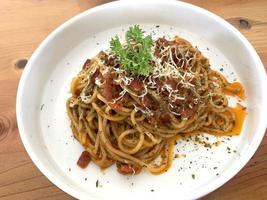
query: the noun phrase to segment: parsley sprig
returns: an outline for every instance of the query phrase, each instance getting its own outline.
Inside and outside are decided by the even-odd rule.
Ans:
[[[126,44],[122,44],[120,41],[118,36],[112,39],[110,43],[111,47],[112,53],[119,58],[121,66],[127,71],[134,74],[148,76],[151,71],[151,48],[153,43],[152,39],[150,35],[145,37],[144,33],[138,25],[133,25],[135,26],[130,27],[128,31],[127,30],[125,38],[126,40]]]

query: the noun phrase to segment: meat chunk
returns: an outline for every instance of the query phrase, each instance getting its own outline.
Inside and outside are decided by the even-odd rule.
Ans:
[[[162,112],[159,117],[160,122],[163,123],[170,123],[171,119],[169,112]]]
[[[156,40],[156,45],[161,46],[165,46],[165,47],[169,45],[170,44],[168,40],[164,38],[158,38],[160,39]]]
[[[146,117],[146,121],[150,124],[154,126],[158,124],[160,124],[167,125],[165,124],[170,123],[171,120],[170,113],[166,111],[161,111],[163,112],[155,112],[153,116]]]
[[[181,113],[182,118],[185,118],[190,119],[194,117],[195,113],[195,111],[194,110],[189,108],[185,108]]]
[[[138,92],[140,92],[144,87],[143,82],[139,81],[141,80],[134,79],[130,84],[130,88],[135,91]]]
[[[184,106],[184,101],[179,99],[176,99],[174,103],[176,106],[181,107],[183,104]]]
[[[84,70],[90,69],[89,68],[91,65],[91,59],[87,59],[82,68]]]
[[[157,110],[159,107],[159,103],[154,99],[153,98],[151,95],[148,94],[144,96],[143,101],[144,106],[152,110]]]
[[[167,78],[166,83],[167,84],[174,90],[176,89],[176,86],[177,84],[175,80],[170,78]]]
[[[85,151],[83,151],[78,161],[77,160],[77,165],[82,168],[86,168],[90,162],[91,160],[91,158],[89,152]]]
[[[141,171],[141,167],[135,165],[127,164],[117,163],[117,171],[122,174],[124,175],[131,174],[133,175],[139,173]]]
[[[104,82],[102,90],[102,94],[105,99],[109,102],[113,100],[114,99],[118,98],[122,89],[120,86],[115,84],[113,80],[113,77],[110,71],[109,73],[105,74],[104,78]]]
[[[98,69],[91,75],[91,80],[90,78],[91,83],[95,83],[96,78],[100,75],[100,73]]]

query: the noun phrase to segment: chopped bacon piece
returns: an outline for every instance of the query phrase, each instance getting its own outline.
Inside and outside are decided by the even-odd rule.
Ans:
[[[186,98],[186,102],[191,103],[195,102],[194,101],[194,97],[192,93],[187,95],[189,96]]]
[[[143,102],[144,106],[149,108],[152,104],[153,102],[151,98],[150,99],[149,95],[145,95],[143,99]]]
[[[177,83],[176,82],[174,79],[168,78],[167,77],[166,84],[170,85],[173,90],[177,89],[176,88]]]
[[[138,92],[142,90],[144,87],[143,83],[139,80],[135,79],[130,83],[130,88],[133,89],[133,90]]]
[[[156,78],[155,81],[156,85],[161,89],[163,87],[163,83],[160,79]]]
[[[170,119],[171,120],[169,112],[165,111],[161,112],[155,112],[153,116],[146,117],[146,120],[149,124],[154,125],[161,123],[162,124],[166,123],[170,123]]]
[[[148,94],[144,96],[143,101],[144,106],[150,109],[155,110],[159,107],[159,103],[155,100],[153,99],[151,95]]]
[[[157,118],[154,116],[150,116],[146,118],[146,120],[149,124],[154,125],[158,124],[157,123]]]
[[[103,60],[105,65],[109,67],[109,66],[113,67],[115,64],[115,58],[111,56],[109,56],[106,52],[102,51],[99,53],[99,56],[102,61]]]
[[[159,47],[155,46],[157,47],[155,47],[154,56],[159,57],[160,57],[160,52],[161,54]]]
[[[88,69],[91,65],[91,60],[89,59],[87,59],[82,68],[84,70]]]
[[[140,172],[141,168],[137,166],[128,164],[117,164],[117,168],[118,172],[124,175],[131,174],[136,174]]]
[[[182,106],[184,103],[184,101],[179,99],[176,99],[174,103],[176,106]]]
[[[185,118],[190,119],[194,117],[195,113],[195,111],[194,110],[189,108],[185,108],[181,113],[182,118]]]
[[[182,42],[177,38],[178,39],[173,39],[175,40],[171,41],[172,44],[178,46],[179,44],[180,46]]]
[[[133,174],[134,172],[134,170],[130,165],[124,164],[120,166],[122,167],[120,168],[119,169],[121,173],[129,174]]]
[[[100,59],[106,62],[108,57],[107,53],[103,51],[100,51],[98,55]]]
[[[106,61],[105,62],[106,65],[109,66],[114,66],[115,64],[115,58],[113,57],[108,57]]]
[[[110,72],[106,74],[105,73],[104,80],[105,80],[103,86],[102,94],[107,101],[109,102],[119,97],[119,94],[122,90],[120,86],[115,84],[113,80],[113,77],[111,73]]]
[[[91,83],[95,83],[95,79],[99,76],[100,73],[98,68],[91,76],[91,80],[90,78]]]
[[[77,165],[82,168],[86,168],[90,162],[91,160],[91,158],[89,152],[85,151],[83,151],[78,161],[77,160]]]
[[[169,45],[169,41],[167,39],[163,38],[158,38],[160,39],[156,40],[156,44],[159,45],[168,46]]]
[[[169,112],[162,112],[159,117],[159,120],[163,123],[169,123],[171,119],[170,116]]]
[[[193,78],[190,80],[189,79],[189,83],[190,83],[194,85],[196,85],[197,81],[195,77]]]
[[[112,88],[113,83],[112,83],[113,81],[111,73],[108,73],[104,76],[104,80],[106,81],[104,81],[102,94],[107,101],[111,101],[113,99]]]
[[[110,107],[115,110],[118,109],[122,108],[123,105],[121,101],[117,101],[119,102],[112,103],[111,102]]]

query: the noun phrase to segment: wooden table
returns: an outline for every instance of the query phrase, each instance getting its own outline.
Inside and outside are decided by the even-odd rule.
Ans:
[[[106,2],[98,0],[1,0],[0,3],[0,199],[74,199],[55,186],[38,170],[30,159],[25,150],[20,139],[16,122],[15,109],[15,102],[18,83],[20,77],[27,60],[43,39],[53,30],[59,25],[71,17],[85,10]],[[207,9],[221,16],[239,29],[255,47],[263,62],[267,66],[267,0],[216,0],[212,1],[198,0],[190,0],[189,2]],[[214,192],[202,199],[267,199],[267,136],[265,136],[257,152],[243,170],[230,181]]]

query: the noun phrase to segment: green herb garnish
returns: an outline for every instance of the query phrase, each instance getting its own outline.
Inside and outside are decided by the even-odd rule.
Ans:
[[[129,28],[129,29],[126,33],[126,43],[125,45],[121,44],[121,43],[118,37],[112,38],[111,42],[110,42],[112,53],[119,58],[121,66],[127,71],[134,74],[148,76],[151,71],[151,48],[153,43],[152,39],[150,35],[145,37],[143,33],[144,33],[138,25],[134,25],[134,26]]]

